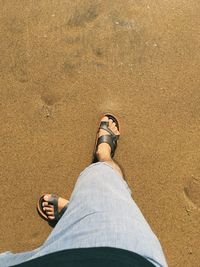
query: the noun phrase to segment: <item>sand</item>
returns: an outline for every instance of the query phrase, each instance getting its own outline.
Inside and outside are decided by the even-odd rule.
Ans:
[[[127,180],[133,192],[135,200],[160,240],[170,266],[197,267],[200,261],[200,170],[199,166],[200,154],[200,74],[200,3],[194,0],[152,1],[127,0],[103,1],[27,0],[0,0],[0,113],[0,138],[0,193],[1,209],[0,232],[0,251],[8,251],[19,252],[34,249],[43,243],[52,229],[37,215],[36,202],[42,193],[54,192],[69,199],[79,174],[91,161],[94,144],[99,118],[103,112],[111,112],[119,117],[122,129],[116,159],[123,168]]]

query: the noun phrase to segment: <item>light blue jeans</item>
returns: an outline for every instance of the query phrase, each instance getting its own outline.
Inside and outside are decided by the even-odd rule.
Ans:
[[[83,171],[78,178],[70,199],[68,208],[51,233],[43,245],[36,249],[28,252],[17,253],[5,252],[0,254],[0,267],[12,266],[47,254],[66,249],[86,247],[114,247],[128,250],[140,254],[156,266],[162,267],[166,267],[167,265],[160,243],[143,216],[140,210],[134,201],[131,196],[132,193],[125,180],[109,165],[99,161],[98,163],[92,164]]]

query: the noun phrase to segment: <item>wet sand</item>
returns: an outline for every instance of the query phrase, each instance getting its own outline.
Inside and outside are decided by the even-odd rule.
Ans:
[[[0,0],[1,7],[0,26],[0,109],[1,113],[0,146],[0,185],[1,214],[0,227],[0,251],[10,251],[19,252],[33,249],[41,245],[52,229],[36,213],[36,201],[42,193],[54,192],[69,199],[80,172],[90,163],[99,117],[104,112],[111,112],[119,117],[122,129],[121,137],[116,155],[116,159],[124,169],[126,178],[134,194],[134,198],[160,240],[170,267],[180,266],[197,267],[200,261],[200,170],[199,166],[200,154],[200,74],[200,4],[195,0],[153,1],[126,0],[106,1],[57,1],[53,0],[39,1],[14,0],[6,1]]]

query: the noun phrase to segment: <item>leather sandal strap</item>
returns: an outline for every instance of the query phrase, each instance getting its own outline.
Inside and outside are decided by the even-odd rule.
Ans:
[[[49,197],[48,202],[48,203],[52,204],[54,207],[54,216],[56,221],[58,221],[60,218],[58,210],[58,196],[53,194]]]
[[[111,149],[111,157],[113,157],[117,146],[117,140],[116,136],[106,135],[102,135],[104,136],[99,137],[97,142],[97,146],[96,147],[100,146],[99,145],[99,144],[104,143],[106,143],[110,145]]]
[[[109,124],[109,122],[107,121],[102,121],[100,124],[99,130],[100,129],[102,129],[106,131],[111,134],[111,136],[115,137],[116,135],[112,132],[113,131],[108,128]]]
[[[98,131],[98,133],[101,128],[109,133],[109,135],[104,135],[98,138],[98,139],[95,145],[95,150],[94,150],[92,163],[98,162],[98,158],[96,152],[97,154],[98,145],[101,143],[107,143],[110,145],[111,149],[111,157],[113,157],[117,146],[117,140],[118,140],[120,135],[115,135],[113,131],[109,128],[109,121],[101,121],[100,124]],[[109,114],[105,114],[105,116],[112,120],[115,124],[119,132],[119,124],[116,118],[113,116]]]

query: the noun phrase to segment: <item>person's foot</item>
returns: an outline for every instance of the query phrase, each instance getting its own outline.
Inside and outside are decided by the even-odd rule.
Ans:
[[[110,160],[111,158],[111,148],[109,144],[107,143],[101,143],[100,145],[99,143],[96,154],[99,161],[103,161]],[[109,117],[105,116],[100,120],[103,121],[107,121],[109,122],[109,126],[107,127],[116,135],[120,135],[120,133],[117,128],[115,122],[112,121],[114,120],[107,118]],[[105,135],[111,135],[106,130],[102,129],[100,129],[97,135],[97,139],[102,136]]]
[[[43,199],[44,199],[44,202],[42,204],[44,213],[45,213],[49,220],[53,220],[55,219],[54,212],[54,206],[48,203],[48,198],[52,195],[50,194],[46,194]],[[69,201],[61,197],[59,197],[58,200],[58,210],[59,214],[60,212],[65,206]]]

